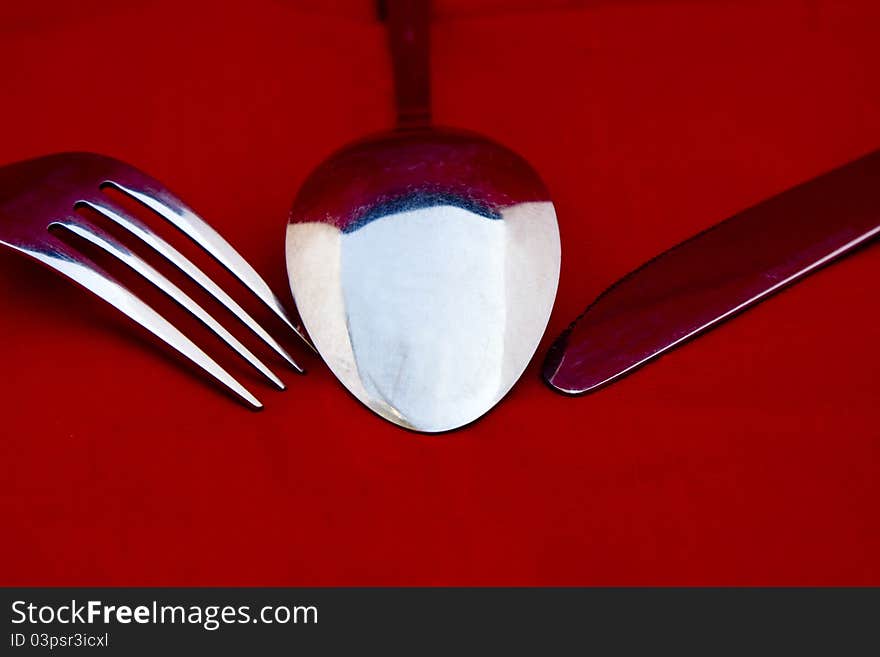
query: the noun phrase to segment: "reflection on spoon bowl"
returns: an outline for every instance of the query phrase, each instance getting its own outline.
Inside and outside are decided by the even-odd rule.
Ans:
[[[475,420],[498,402],[519,378],[538,346],[555,298],[560,262],[560,244],[555,212],[544,185],[525,160],[501,146],[472,133],[434,128],[392,131],[350,145],[322,164],[307,180],[293,204],[287,236],[287,262],[292,291],[306,329],[330,369],[357,398],[381,416],[404,427],[427,432],[447,431]]]

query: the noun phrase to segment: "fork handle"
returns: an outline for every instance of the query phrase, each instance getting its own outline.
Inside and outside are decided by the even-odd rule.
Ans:
[[[407,128],[423,126],[431,122],[430,95],[430,23],[431,5],[430,0],[385,0],[380,2],[379,9],[387,24],[393,70],[398,127]]]

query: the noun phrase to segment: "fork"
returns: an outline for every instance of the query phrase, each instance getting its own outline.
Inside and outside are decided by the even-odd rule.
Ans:
[[[194,263],[103,191],[109,187],[140,204],[151,214],[176,226],[236,277],[311,348],[311,344],[286,311],[266,282],[223,237],[157,181],[128,164],[105,156],[88,153],[60,153],[0,167],[0,244],[33,258],[100,297],[188,359],[253,409],[263,408],[261,402],[202,349],[164,317],[130,291],[86,255],[58,235],[65,230],[109,254],[142,276],[189,312],[278,389],[283,390],[285,385],[267,366],[182,289],[77,210],[85,208],[116,224],[132,237],[144,243],[175,266],[223,306],[299,373],[305,373],[290,354],[247,312]]]

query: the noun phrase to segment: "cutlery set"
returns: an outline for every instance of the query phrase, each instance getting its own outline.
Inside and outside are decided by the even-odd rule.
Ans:
[[[137,273],[190,313],[275,388],[284,389],[283,380],[188,293],[83,213],[95,213],[178,270],[228,311],[269,350],[299,374],[304,371],[278,340],[211,278],[149,226],[142,216],[173,225],[236,277],[306,348],[315,349],[344,387],[376,414],[402,427],[428,433],[447,431],[475,421],[505,396],[531,361],[549,320],[559,279],[561,252],[556,213],[545,185],[526,161],[508,149],[474,133],[433,126],[430,119],[429,1],[388,0],[380,8],[388,27],[396,90],[397,126],[344,147],[319,166],[304,183],[291,206],[286,238],[287,269],[298,318],[289,314],[264,280],[220,234],[156,180],[120,161],[88,153],[57,154],[0,167],[0,243],[42,263],[106,301],[191,362],[246,405],[257,410],[263,404],[193,340],[105,270],[87,251],[74,246],[78,239]],[[663,253],[608,288],[551,344],[542,375],[551,388],[569,395],[587,393],[613,381],[872,240],[880,231],[880,150],[743,211]],[[141,207],[138,217],[104,191],[109,189]]]

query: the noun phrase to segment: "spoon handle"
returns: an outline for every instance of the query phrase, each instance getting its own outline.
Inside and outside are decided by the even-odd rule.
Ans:
[[[385,0],[380,6],[380,13],[386,17],[394,78],[397,115],[397,126],[403,128],[417,127],[429,124],[431,120],[430,97],[430,0]]]

